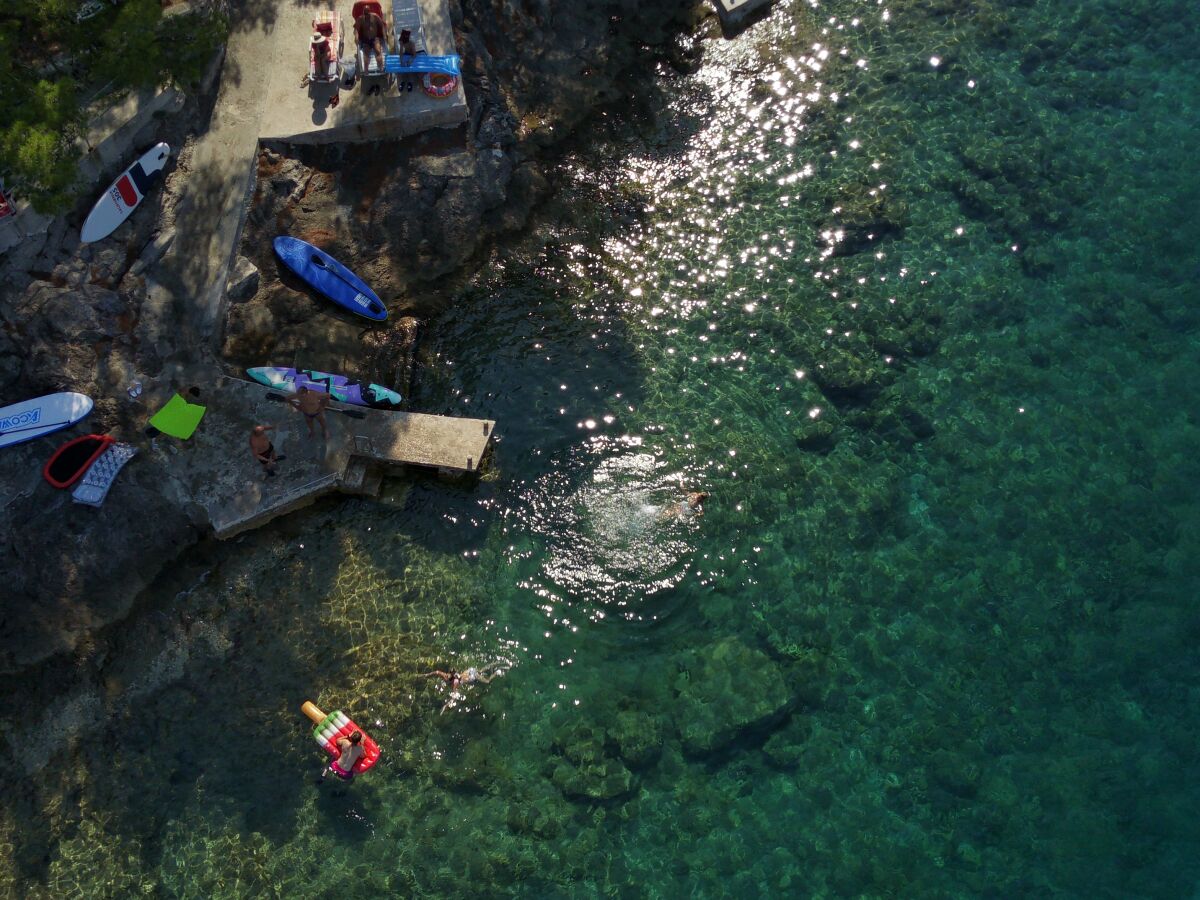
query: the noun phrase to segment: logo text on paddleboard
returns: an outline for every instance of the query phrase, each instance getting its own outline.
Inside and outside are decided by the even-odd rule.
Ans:
[[[42,410],[41,406],[37,408],[20,413],[11,416],[0,418],[0,432],[12,430],[19,428],[39,424]]]

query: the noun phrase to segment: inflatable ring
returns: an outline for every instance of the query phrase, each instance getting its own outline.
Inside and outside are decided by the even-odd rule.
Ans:
[[[422,80],[422,88],[427,95],[436,98],[446,98],[455,92],[459,78],[438,73],[424,73]]]

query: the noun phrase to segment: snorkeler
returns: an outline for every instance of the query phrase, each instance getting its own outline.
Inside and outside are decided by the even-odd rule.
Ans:
[[[449,687],[450,697],[443,706],[439,714],[445,712],[452,704],[460,687],[477,682],[488,684],[494,678],[504,674],[500,669],[502,662],[495,662],[481,668],[470,667],[461,673],[456,670],[447,671],[435,670],[420,674],[424,677],[439,676]]]

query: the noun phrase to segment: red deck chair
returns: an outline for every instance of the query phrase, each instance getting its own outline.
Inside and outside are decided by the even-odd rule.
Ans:
[[[369,54],[365,53],[358,40],[357,30],[354,24],[363,13],[369,11],[379,16],[384,23],[384,33],[382,37],[384,53],[388,53],[390,46],[387,23],[381,4],[376,0],[357,0],[352,7],[352,25],[357,52],[358,72],[360,76],[377,76],[385,74],[379,69],[377,60],[373,52]]]

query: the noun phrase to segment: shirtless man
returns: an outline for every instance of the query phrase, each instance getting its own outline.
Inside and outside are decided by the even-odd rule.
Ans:
[[[274,425],[260,425],[253,427],[249,440],[250,448],[254,457],[263,465],[267,477],[276,475],[275,463],[285,458],[277,455],[272,443],[268,437],[267,432],[275,429]]]
[[[338,759],[332,762],[322,774],[323,778],[330,770],[338,777],[346,781],[351,781],[354,776],[353,767],[362,756],[365,751],[361,745],[362,733],[356,730],[347,737],[342,737],[337,740],[337,746],[340,752]]]
[[[363,13],[355,21],[356,34],[359,45],[364,51],[364,61],[373,50],[376,57],[379,73],[383,73],[384,67],[385,41],[384,37],[386,28],[384,21],[379,15],[368,9],[364,9]]]
[[[331,397],[327,392],[310,390],[307,386],[301,385],[298,390],[298,396],[288,401],[290,405],[304,415],[310,438],[315,436],[313,421],[319,422],[324,437],[328,437],[328,431],[324,411],[328,406]]]

